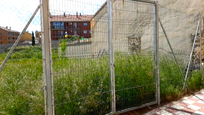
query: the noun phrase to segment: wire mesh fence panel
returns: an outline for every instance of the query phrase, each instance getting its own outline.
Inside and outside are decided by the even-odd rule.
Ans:
[[[145,104],[148,104],[152,102],[156,102],[156,78],[154,75],[154,45],[155,47],[154,40],[154,15],[155,17],[154,8],[154,4],[147,3],[129,0],[115,0],[113,3],[113,47],[114,51],[115,71],[115,79],[116,101],[116,110],[119,111],[126,109],[135,107],[139,107]]]
[[[172,100],[181,97],[182,93],[180,92],[183,88],[184,79],[187,69],[189,61],[192,62],[190,66],[190,71],[191,71],[188,75],[189,77],[192,76],[192,72],[197,69],[197,70],[200,69],[200,40],[197,36],[196,44],[193,53],[193,57],[191,61],[189,60],[193,45],[195,36],[196,34],[196,29],[198,25],[199,18],[199,14],[188,14],[185,12],[180,11],[172,9],[168,9],[168,8],[161,5],[159,5],[159,14],[161,22],[166,33],[166,37],[161,27],[159,36],[160,42],[160,67],[161,89],[161,96],[165,100]],[[167,41],[167,37],[169,41],[171,46],[172,46],[172,51]],[[173,49],[174,55],[172,52]],[[178,65],[176,62],[177,59]]]
[[[59,2],[58,0],[51,0],[50,3],[50,16],[51,34],[53,53],[53,72],[54,86],[55,110],[55,114],[87,114],[96,115],[105,114],[110,112],[110,103],[111,99],[110,94],[109,59],[108,50],[108,27],[107,8],[105,0],[63,0]],[[57,43],[57,45],[53,44]]]
[[[10,115],[14,115],[18,114],[25,115],[30,114],[37,115],[44,114],[44,94],[42,89],[43,85],[43,78],[42,55],[42,49],[40,43],[40,36],[39,34],[41,30],[40,21],[40,12],[38,11],[28,28],[23,35],[22,31],[25,27],[36,10],[39,5],[39,1],[32,1],[32,2],[24,0],[15,1],[11,0],[1,1],[0,8],[0,14],[2,17],[0,20],[0,64],[2,64],[12,46],[18,39],[17,39],[21,34],[22,36],[19,42],[9,58],[8,58],[7,62],[0,73],[0,114],[5,115],[9,114]],[[32,31],[35,38],[34,43],[35,41],[35,47],[32,43]]]

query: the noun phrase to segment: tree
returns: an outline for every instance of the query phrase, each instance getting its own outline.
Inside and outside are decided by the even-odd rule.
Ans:
[[[32,46],[35,46],[35,39],[33,31],[32,32]]]

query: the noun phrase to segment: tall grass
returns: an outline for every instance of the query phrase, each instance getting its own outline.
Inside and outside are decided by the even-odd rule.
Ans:
[[[43,114],[44,112],[44,96],[42,91],[41,93],[41,89],[43,85],[42,68],[42,55],[41,48],[39,47],[18,47],[11,56],[0,74],[0,114],[5,115],[13,115],[34,114]],[[7,53],[0,55],[0,65],[3,60],[7,54]]]
[[[60,56],[53,56],[53,68],[54,88],[55,106],[56,114],[71,114],[104,114],[110,112],[110,105],[111,99],[110,94],[109,59],[107,55],[100,58],[93,59],[89,58],[84,59],[74,58],[57,58]],[[11,115],[40,114],[44,114],[44,100],[43,91],[40,90],[43,86],[42,54],[41,49],[33,47],[32,49],[27,48],[20,50],[12,55],[1,74],[0,75],[0,114],[7,115],[7,114]],[[116,94],[117,110],[140,105],[155,100],[155,94],[156,88],[155,83],[154,72],[153,57],[138,55],[124,55],[121,53],[116,53],[115,56]],[[162,101],[175,99],[182,96],[182,92],[183,80],[174,61],[166,56],[162,56],[160,62],[161,95]],[[204,78],[199,71],[194,71],[189,78],[188,85],[191,89],[196,90],[202,88],[202,81]],[[0,60],[2,60],[5,54],[0,55]],[[180,65],[184,65],[182,62]]]
[[[8,61],[8,62],[3,70],[0,75],[0,114],[5,115],[14,115],[33,114],[39,114],[44,113],[44,103],[43,92],[40,90],[43,85],[42,70],[42,61],[40,60],[25,59],[23,60]]]

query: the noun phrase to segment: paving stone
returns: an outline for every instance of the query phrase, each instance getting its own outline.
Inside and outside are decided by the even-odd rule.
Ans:
[[[204,108],[202,106],[202,108],[197,111],[204,112]]]
[[[204,115],[204,112],[197,111],[192,115]]]
[[[157,115],[155,114],[162,115],[204,115],[204,101],[199,99],[200,98],[203,99],[204,99],[204,90],[199,91],[201,92],[196,93],[196,96],[188,96],[183,98],[183,99],[176,101],[173,102],[165,105],[159,108],[153,110],[145,114],[146,115]],[[198,98],[196,97],[200,97]]]
[[[197,102],[197,103],[201,103],[204,104],[204,101],[200,100],[198,101]]]
[[[191,105],[192,104],[196,102],[194,101],[188,100],[184,100],[183,102]]]
[[[178,104],[176,105],[171,106],[172,108],[177,109],[184,109],[184,107]]]
[[[201,109],[201,107],[193,105],[189,105],[188,107],[189,109],[196,110],[196,111],[200,109]]]
[[[204,108],[204,103],[199,103],[197,102],[192,105],[194,105],[202,108],[203,106]]]
[[[164,110],[160,110],[162,111],[157,112],[157,114],[166,115],[173,115],[173,114]]]
[[[192,115],[190,114],[185,112],[179,111],[174,114],[176,115]]]

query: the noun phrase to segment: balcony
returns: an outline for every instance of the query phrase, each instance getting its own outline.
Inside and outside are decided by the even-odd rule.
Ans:
[[[60,26],[58,27],[54,26],[53,25],[52,30],[65,30],[65,27]]]

